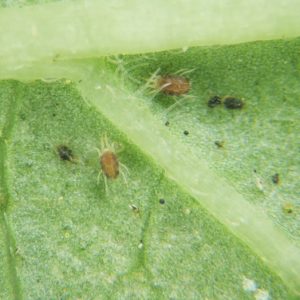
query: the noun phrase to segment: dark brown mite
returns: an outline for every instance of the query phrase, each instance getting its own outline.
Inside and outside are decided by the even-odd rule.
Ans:
[[[180,76],[173,76],[170,75],[166,76],[161,76],[157,79],[157,83],[158,89],[162,92],[167,95],[172,95],[179,96],[185,94],[189,92],[191,86],[189,81],[185,78]]]
[[[62,160],[73,161],[74,158],[72,150],[68,147],[64,145],[59,145],[57,148],[58,154],[59,156]]]
[[[241,99],[230,96],[227,96],[222,99],[225,107],[228,109],[242,109],[244,105],[244,103]]]
[[[207,104],[208,106],[208,107],[212,108],[217,106],[221,104],[221,98],[218,96],[214,96],[210,98]]]
[[[105,175],[106,177],[110,179],[114,179],[118,177],[119,173],[119,162],[117,157],[115,153],[111,151],[107,150],[105,151],[104,151],[100,158],[100,163],[102,171]]]

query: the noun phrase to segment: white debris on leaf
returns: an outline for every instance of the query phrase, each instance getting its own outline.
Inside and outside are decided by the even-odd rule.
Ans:
[[[255,292],[254,296],[256,300],[271,300],[271,298],[268,292],[269,291],[267,291],[263,289],[259,289]]]
[[[257,286],[254,280],[248,279],[250,278],[243,277],[243,289],[248,292],[253,292],[257,290]]]

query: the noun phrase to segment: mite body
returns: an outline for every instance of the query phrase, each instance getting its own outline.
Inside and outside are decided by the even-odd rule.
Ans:
[[[121,174],[126,184],[127,184],[126,178],[123,170],[127,171],[128,173],[128,170],[125,165],[124,165],[120,162],[116,153],[116,145],[113,143],[109,144],[108,140],[106,135],[104,135],[101,140],[101,149],[95,149],[97,150],[99,155],[100,171],[98,175],[98,184],[100,178],[101,172],[104,178],[105,190],[108,191],[108,187],[107,182],[109,180],[113,180],[117,179],[120,174]]]
[[[181,76],[173,76],[169,75],[167,76],[159,76],[157,79],[157,86],[160,91],[167,95],[171,95],[178,96],[183,95],[189,92],[191,86],[189,81],[185,78]]]
[[[174,103],[165,110],[165,114],[167,114],[177,106],[188,99],[194,99],[193,95],[189,95],[190,89],[191,91],[192,84],[188,77],[185,75],[194,71],[194,69],[190,70],[185,70],[183,69],[178,71],[171,75],[159,75],[161,69],[157,69],[151,76],[147,81],[143,89],[144,90],[148,90],[150,94],[154,95],[154,97],[159,94],[164,95],[170,96],[174,96]]]
[[[113,179],[117,178],[120,172],[119,171],[119,163],[118,159],[116,155],[113,151],[107,150],[105,150],[100,157],[100,161],[101,169],[104,175],[109,179]]]

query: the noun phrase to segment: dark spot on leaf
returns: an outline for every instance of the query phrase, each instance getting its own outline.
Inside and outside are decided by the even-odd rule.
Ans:
[[[214,144],[219,148],[223,148],[225,142],[223,141],[215,141]]]
[[[73,161],[73,154],[72,150],[68,147],[64,145],[61,145],[57,147],[57,149],[59,156],[62,160]]]
[[[279,179],[279,175],[280,174],[276,173],[272,176],[272,182],[275,184],[279,184],[280,178]]]
[[[165,205],[165,200],[161,198],[159,201],[159,203],[163,205],[164,203]]]
[[[292,214],[294,210],[294,206],[290,203],[286,203],[282,205],[284,206],[282,207],[284,212],[288,214]]]
[[[223,99],[225,107],[228,109],[240,109],[244,106],[244,102],[241,99],[229,96],[228,96]]]
[[[217,106],[221,104],[221,98],[218,96],[214,96],[210,98],[207,104],[208,106],[208,107],[212,108]]]
[[[165,124],[165,126],[169,126],[170,122],[169,124],[169,121],[166,121]]]
[[[183,133],[185,134],[183,135],[187,135],[185,136],[189,135],[189,131],[185,130]]]
[[[20,118],[21,120],[25,120],[26,118],[26,114],[22,112],[20,114]]]

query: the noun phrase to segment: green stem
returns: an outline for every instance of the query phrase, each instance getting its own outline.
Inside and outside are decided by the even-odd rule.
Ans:
[[[299,0],[255,0],[251,1],[219,0],[212,1],[202,0],[160,0],[142,1],[138,0],[118,1],[90,0],[92,1],[65,1],[61,3],[55,3],[17,8],[8,8],[0,9],[0,69],[4,72],[23,68],[35,61],[43,61],[47,62],[58,59],[91,57],[115,54],[151,52],[168,49],[203,45],[239,43],[256,40],[274,39],[284,37],[294,37],[300,35],[300,20],[299,16],[300,4]]]

